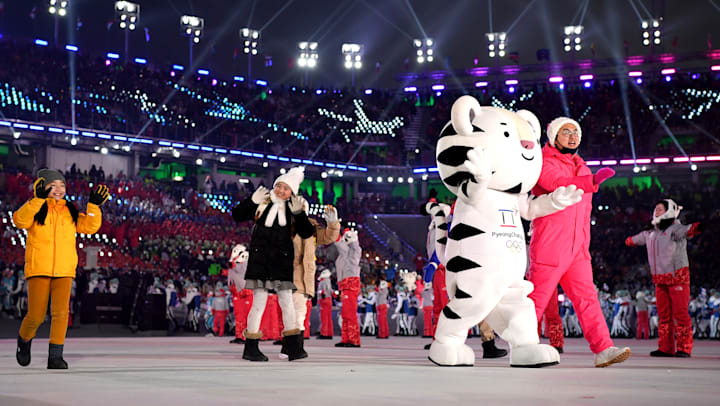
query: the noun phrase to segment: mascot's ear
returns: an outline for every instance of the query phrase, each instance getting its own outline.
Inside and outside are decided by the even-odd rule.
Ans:
[[[539,121],[537,117],[531,112],[527,110],[520,110],[516,113],[529,123],[536,136],[536,139],[540,140],[541,133],[541,129]]]
[[[453,127],[459,135],[468,135],[474,132],[473,131],[472,120],[479,115],[481,111],[481,107],[478,101],[473,97],[468,95],[464,95],[454,102],[451,111],[451,122]]]

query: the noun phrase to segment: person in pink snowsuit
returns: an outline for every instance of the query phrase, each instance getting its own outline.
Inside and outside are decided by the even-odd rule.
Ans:
[[[597,191],[601,183],[615,174],[611,168],[602,168],[594,175],[576,152],[582,138],[579,124],[570,118],[560,117],[549,123],[547,133],[549,141],[543,148],[543,163],[541,175],[532,193],[537,196],[549,193],[561,186],[575,185],[585,192],[580,203],[550,215],[533,220],[530,247],[530,258],[529,279],[535,286],[534,291],[528,296],[534,301],[538,321],[542,320],[545,310],[559,283],[574,305],[585,337],[595,355],[595,367],[604,367],[624,361],[630,356],[630,348],[618,348],[614,346],[598,300],[593,279],[589,249],[592,193]]]

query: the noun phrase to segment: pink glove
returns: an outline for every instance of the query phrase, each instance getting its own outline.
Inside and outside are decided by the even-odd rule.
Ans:
[[[594,184],[599,185],[608,179],[615,175],[615,171],[613,169],[609,168],[601,168],[594,174],[593,179]]]

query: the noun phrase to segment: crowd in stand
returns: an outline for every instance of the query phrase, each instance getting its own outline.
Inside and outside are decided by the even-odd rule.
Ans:
[[[7,117],[70,125],[74,110],[76,125],[89,128],[240,148],[261,152],[373,165],[434,165],[433,148],[440,130],[447,123],[452,102],[464,91],[448,90],[440,94],[410,93],[375,90],[368,92],[352,89],[302,89],[291,86],[248,86],[244,83],[134,63],[124,65],[118,61],[73,54],[70,60],[66,51],[0,41],[0,50],[6,57],[0,75],[0,94],[4,99],[4,110]],[[550,84],[521,84],[511,89],[503,85],[469,89],[483,104],[533,111],[544,124],[558,115],[577,118],[583,129],[583,155],[590,158],[631,157],[632,143],[638,156],[677,155],[683,154],[665,130],[665,124],[687,154],[719,152],[720,144],[707,130],[720,125],[720,111],[717,107],[720,85],[716,73],[684,73],[665,77],[647,77],[640,85],[633,80],[598,80],[584,83]],[[390,135],[368,130],[372,122],[390,121],[397,116],[404,124]],[[417,116],[421,123],[417,153],[406,145],[410,122]],[[75,75],[75,90],[69,91],[68,80],[72,71]],[[43,111],[30,107],[33,101],[44,106]],[[333,118],[319,112],[321,108],[337,115]]]

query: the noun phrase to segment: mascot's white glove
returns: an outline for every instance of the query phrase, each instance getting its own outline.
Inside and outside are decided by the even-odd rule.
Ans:
[[[561,210],[568,207],[580,202],[584,193],[583,189],[578,189],[576,185],[572,185],[566,186],[568,187],[561,186],[551,193],[551,198],[553,206],[557,209]]]
[[[398,314],[396,313],[395,313],[391,315],[391,319],[393,319],[393,320],[397,318]]]
[[[482,147],[476,147],[467,153],[467,159],[464,163],[468,170],[474,177],[477,183],[482,184],[486,184],[490,182],[492,175],[492,170],[489,158]]]
[[[331,205],[327,205],[326,207],[326,211],[324,215],[325,221],[329,224],[338,222],[338,213],[336,208],[335,208]]]
[[[266,199],[270,197],[270,192],[266,187],[262,186],[260,186],[252,195],[251,199],[254,203],[259,205],[259,204],[263,203]]]
[[[306,202],[304,198],[300,196],[292,196],[290,199],[290,209],[293,215],[295,215],[299,214],[304,211],[305,204]]]

